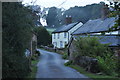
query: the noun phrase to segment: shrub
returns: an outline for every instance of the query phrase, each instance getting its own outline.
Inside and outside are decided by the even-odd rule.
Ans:
[[[40,52],[36,50],[36,52],[32,55],[31,60],[35,60],[39,57],[37,56],[40,56]]]
[[[36,53],[39,57],[40,55],[40,51],[37,51],[37,49],[35,55]]]
[[[113,55],[112,52],[108,46],[108,44],[102,44],[100,43],[98,38],[96,37],[82,37],[75,41],[76,49],[77,49],[76,53],[73,54],[74,58],[74,62],[78,62],[79,61],[81,56],[87,56],[95,58],[99,59],[98,60],[98,70],[102,71],[103,72],[108,75],[116,75],[116,71],[115,70],[117,69],[116,65],[117,61]]]
[[[38,45],[42,45],[46,46],[51,44],[51,36],[47,30],[43,27],[41,26],[42,27],[38,27],[34,28],[34,31],[37,35],[37,45],[40,46]]]
[[[3,34],[2,41],[2,72],[2,78],[25,78],[28,74],[30,70],[29,62],[27,58],[25,57],[25,53],[24,53],[26,48],[30,48],[30,44],[32,36],[32,31],[31,31],[34,25],[33,21],[32,10],[31,10],[26,7],[21,4],[23,3],[16,2],[12,3],[8,2],[6,3],[2,3],[2,21],[3,19],[2,28],[2,36]]]
[[[48,47],[53,48],[54,46],[55,45],[52,44],[48,45]]]
[[[31,60],[36,60],[36,55],[32,55]]]
[[[67,59],[68,57],[67,53],[64,53],[62,57],[63,59]]]
[[[96,37],[81,37],[83,38],[80,37],[76,42],[75,40],[75,44],[76,46],[77,52],[73,54],[74,57],[81,56],[85,56],[94,57],[95,58],[97,56],[102,56],[107,53],[111,52],[108,48],[108,44],[102,44],[100,43],[98,38]]]
[[[115,57],[110,54],[106,54],[104,57],[104,58],[99,56],[97,57],[98,61],[98,68],[103,72],[108,75],[114,75],[115,77],[115,74],[116,76],[115,71],[117,68],[116,64],[117,62],[115,58]]]

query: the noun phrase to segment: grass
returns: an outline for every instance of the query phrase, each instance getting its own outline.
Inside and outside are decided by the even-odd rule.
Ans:
[[[50,34],[55,30],[57,29],[53,28],[46,28],[47,30]]]
[[[117,78],[113,76],[101,75],[95,74],[88,72],[85,71],[85,69],[77,65],[67,65],[70,67],[75,69],[79,72],[89,77],[90,78],[92,78],[94,80],[120,80],[120,78]]]
[[[35,78],[36,76],[37,68],[37,64],[39,60],[37,59],[38,60],[33,60],[31,63],[32,67],[31,65],[31,68],[32,71],[27,78]]]

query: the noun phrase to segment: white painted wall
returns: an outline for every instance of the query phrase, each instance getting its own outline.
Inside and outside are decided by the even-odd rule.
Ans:
[[[54,46],[55,49],[55,45],[54,43],[57,43],[57,46],[56,47],[59,48],[64,48],[65,46],[65,42],[69,43],[68,42],[68,31],[65,39],[64,34],[66,32],[61,32],[61,33],[57,33],[52,34],[52,43]],[[62,41],[63,46],[60,46],[60,41]],[[58,34],[59,34],[60,37],[58,39]],[[54,34],[56,35],[54,40]]]
[[[84,24],[80,22],[78,24],[68,31],[69,35],[69,41],[71,37],[71,35],[72,33]]]
[[[105,35],[118,35],[119,33],[119,31],[115,31],[111,32],[106,32]],[[101,33],[93,33],[93,35],[101,35]]]
[[[112,31],[114,32],[104,33],[107,35],[112,34],[117,35],[118,33],[118,31]]]
[[[68,43],[71,37],[71,33],[72,33],[84,24],[80,22],[81,23],[79,23],[67,32],[65,32],[57,33],[53,33],[52,36],[52,43],[54,46],[55,49],[55,45],[56,47],[58,48],[65,48],[65,41],[68,45]],[[62,41],[63,46],[60,45],[60,42]],[[66,37],[65,39],[64,35],[66,33]],[[58,39],[58,35],[59,33],[59,38]],[[55,34],[55,38],[54,40],[54,36]],[[57,46],[56,45],[56,43],[57,45]]]

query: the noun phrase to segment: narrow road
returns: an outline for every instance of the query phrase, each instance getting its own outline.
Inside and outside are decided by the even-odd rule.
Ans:
[[[88,78],[87,80],[92,80],[87,77],[82,74],[81,74],[75,70],[69,67],[64,66],[65,59],[64,61],[61,56],[61,55],[56,53],[43,50],[39,49],[39,50],[41,53],[40,60],[37,65],[38,69],[37,71],[36,78]]]

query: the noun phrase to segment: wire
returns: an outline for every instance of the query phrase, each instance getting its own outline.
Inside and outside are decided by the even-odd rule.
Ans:
[[[63,1],[59,6],[56,7],[59,7],[68,1],[67,0]]]
[[[33,6],[35,4],[37,0],[36,0],[33,2]]]

